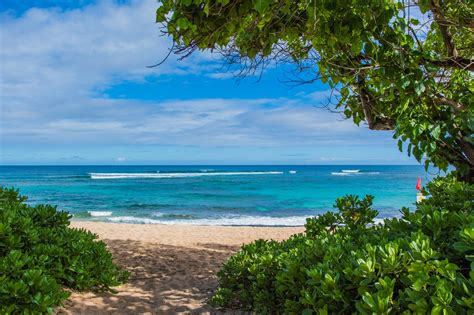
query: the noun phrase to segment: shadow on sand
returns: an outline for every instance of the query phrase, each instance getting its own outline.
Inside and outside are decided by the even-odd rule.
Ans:
[[[102,293],[74,293],[58,313],[81,314],[140,314],[147,313],[151,314],[162,313],[222,313],[206,303],[217,286],[217,280],[216,273],[228,257],[240,248],[236,246],[228,246],[217,244],[200,244],[195,248],[191,248],[133,241],[111,240],[105,240],[117,263],[127,269],[130,273],[129,283],[117,288],[118,294]]]

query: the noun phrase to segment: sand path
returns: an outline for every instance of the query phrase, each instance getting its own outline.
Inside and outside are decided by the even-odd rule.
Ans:
[[[118,294],[74,293],[60,312],[70,314],[164,314],[187,313],[199,314],[220,313],[206,303],[217,286],[216,273],[227,258],[239,249],[241,245],[260,238],[281,240],[303,231],[303,227],[230,227],[208,226],[151,225],[120,224],[74,221],[71,226],[87,229],[99,235],[100,239],[104,240],[118,263],[130,272],[129,283],[117,288]]]

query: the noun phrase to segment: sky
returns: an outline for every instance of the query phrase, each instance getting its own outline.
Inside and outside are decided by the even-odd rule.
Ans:
[[[155,12],[160,3],[153,0],[131,1],[100,0],[96,1],[49,0],[27,1],[2,0],[0,6],[0,165],[101,164],[346,164],[417,164],[414,160],[399,152],[391,132],[371,131],[364,125],[359,126],[324,108],[331,94],[329,87],[319,82],[308,85],[296,86],[286,83],[290,75],[290,67],[285,65],[266,69],[261,78],[250,76],[239,81],[226,66],[225,61],[210,52],[199,52],[182,61],[173,56],[159,67],[147,68],[163,60],[171,46],[171,40],[160,35],[159,25],[155,24]]]

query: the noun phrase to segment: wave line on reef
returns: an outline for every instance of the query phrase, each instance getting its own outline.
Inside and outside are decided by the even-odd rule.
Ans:
[[[272,171],[260,172],[256,171],[254,172],[229,172],[199,173],[136,173],[89,173],[91,179],[125,179],[148,178],[182,178],[189,177],[212,176],[226,176],[249,175],[269,175],[284,174],[280,171]]]

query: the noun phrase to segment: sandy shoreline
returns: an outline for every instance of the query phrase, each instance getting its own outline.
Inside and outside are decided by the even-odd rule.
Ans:
[[[99,235],[100,239],[104,240],[118,263],[131,273],[129,283],[117,288],[118,294],[98,294],[90,293],[82,294],[74,293],[67,302],[65,307],[61,312],[72,314],[95,314],[180,313],[213,313],[217,311],[206,303],[217,285],[216,273],[224,261],[244,244],[260,238],[282,240],[293,234],[302,232],[304,227],[246,227],[171,225],[150,225],[73,221],[70,226],[87,229]]]

